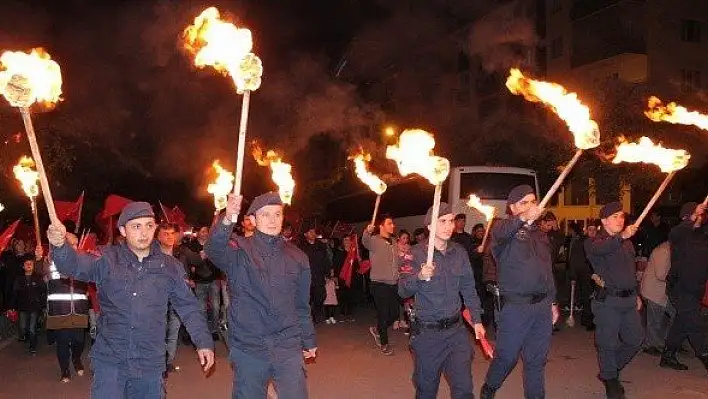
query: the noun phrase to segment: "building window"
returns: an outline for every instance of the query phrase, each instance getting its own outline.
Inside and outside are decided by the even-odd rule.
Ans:
[[[701,78],[701,71],[697,70],[687,69],[681,69],[681,90],[684,92],[692,92],[696,91],[701,90],[702,85]]]
[[[562,56],[564,51],[563,39],[562,35],[558,37],[554,38],[551,43],[551,59],[556,59]]]
[[[692,42],[696,43],[701,41],[701,22],[694,20],[687,20],[685,19],[681,21],[681,37],[682,41],[687,42]]]

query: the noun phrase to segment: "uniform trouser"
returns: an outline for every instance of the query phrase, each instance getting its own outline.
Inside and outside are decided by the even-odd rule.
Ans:
[[[465,398],[474,399],[472,373],[471,368],[472,364],[473,352],[468,330],[463,325],[459,324],[447,330],[421,330],[419,334],[412,337],[410,343],[414,356],[414,364],[413,381],[415,386],[417,399],[435,399],[438,393],[441,375],[444,371],[450,386],[451,398],[461,399]]]
[[[158,372],[150,374],[143,374],[139,376],[130,375],[126,369],[118,365],[92,359],[92,365],[94,373],[91,390],[91,399],[164,399],[166,395],[164,388],[164,383],[162,372]]]
[[[520,354],[523,360],[523,380],[525,396],[528,399],[540,399],[545,397],[545,367],[551,339],[552,327],[551,301],[547,299],[535,304],[528,304],[508,303],[503,306],[499,316],[496,347],[494,357],[487,373],[485,383],[493,390],[498,390],[517,364]]]
[[[178,342],[178,338],[180,327],[182,323],[173,307],[172,308],[171,303],[168,310],[167,319],[166,346],[167,360],[167,364],[172,364],[176,356]]]
[[[676,310],[676,316],[670,328],[666,341],[666,349],[669,351],[678,351],[687,337],[697,356],[708,354],[708,347],[706,347],[706,332],[708,328],[704,319],[701,314],[701,309],[700,298],[694,298],[678,297],[672,296],[670,299]]]
[[[376,309],[377,317],[377,328],[380,338],[381,345],[388,345],[388,330],[399,317],[399,300],[397,291],[398,287],[394,285],[371,281],[371,292]]]
[[[61,372],[64,373],[68,373],[70,369],[70,362],[75,365],[80,362],[84,348],[85,340],[85,333],[84,329],[73,328],[75,329],[62,329],[53,331],[55,339],[56,352]]]
[[[644,301],[646,306],[646,335],[644,343],[645,347],[663,348],[664,347],[669,328],[675,315],[675,311],[672,305],[667,301],[667,306],[663,306],[644,297]]]
[[[28,340],[30,349],[36,348],[37,344],[37,324],[39,316],[39,312],[33,311],[20,311],[18,315],[18,326],[20,337],[24,337]]]
[[[594,299],[592,305],[596,327],[595,336],[595,342],[598,353],[598,359],[600,371],[599,376],[601,380],[607,380],[618,378],[620,372],[632,359],[641,347],[644,337],[644,333],[639,313],[636,308],[636,296],[622,298],[608,295],[602,303]]]
[[[218,325],[220,318],[220,289],[216,280],[208,283],[196,283],[195,288],[195,294],[198,299],[203,312],[209,323],[211,333],[218,332]],[[210,301],[212,312],[212,318],[208,318],[207,305],[207,300]]]
[[[231,352],[234,373],[232,399],[263,399],[267,397],[267,384],[272,378],[279,399],[304,399],[308,397],[302,351],[293,351],[292,355],[274,360],[268,360],[253,356],[232,347]]]

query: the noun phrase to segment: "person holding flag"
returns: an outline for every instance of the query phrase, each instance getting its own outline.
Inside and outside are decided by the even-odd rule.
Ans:
[[[433,399],[437,397],[441,374],[445,373],[450,385],[451,398],[474,398],[471,366],[473,353],[467,330],[463,325],[460,313],[462,305],[461,295],[465,306],[470,312],[476,339],[482,339],[486,333],[481,321],[481,305],[475,286],[475,280],[466,249],[462,245],[450,240],[455,226],[452,206],[440,202],[438,220],[432,220],[433,206],[429,209],[425,218],[425,225],[437,224],[434,237],[429,237],[436,242],[432,265],[427,265],[427,242],[419,243],[412,248],[412,260],[402,263],[397,293],[403,298],[414,297],[416,302],[412,309],[410,345],[413,351],[415,360],[413,379],[416,390],[416,399]]]

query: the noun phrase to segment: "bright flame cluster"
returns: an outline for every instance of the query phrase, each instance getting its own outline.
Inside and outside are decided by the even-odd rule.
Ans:
[[[0,204],[0,212],[2,212],[5,208],[5,207],[1,202]]]
[[[51,105],[59,101],[62,93],[62,79],[60,67],[42,48],[35,48],[28,53],[7,51],[0,55],[0,93],[15,107],[28,107],[37,102],[47,105]]]
[[[233,187],[234,177],[233,173],[229,172],[221,166],[219,160],[214,160],[211,167],[215,170],[217,177],[214,183],[210,183],[207,188],[207,192],[214,196],[214,202],[216,210],[224,209],[226,206],[228,195]]]
[[[468,206],[475,209],[485,216],[485,217],[488,222],[492,220],[494,216],[495,212],[494,206],[488,205],[483,205],[480,198],[474,194],[471,194],[467,202]]]
[[[39,193],[38,183],[39,173],[32,169],[36,165],[31,157],[23,156],[13,168],[13,171],[16,178],[21,184],[23,190],[28,197],[33,198],[37,197]]]
[[[655,144],[652,140],[647,137],[641,137],[638,143],[631,143],[622,138],[620,144],[616,147],[617,152],[612,161],[615,165],[621,162],[634,163],[641,163],[654,164],[660,167],[661,170],[666,173],[682,169],[687,165],[690,159],[690,154],[686,151],[682,149],[671,149],[665,148],[659,144]]]
[[[368,170],[368,164],[371,160],[371,154],[358,154],[351,157],[355,165],[355,170],[357,177],[375,193],[378,195],[382,195],[387,189],[387,185],[377,176]]]
[[[292,167],[290,164],[283,162],[281,157],[276,152],[272,150],[267,151],[264,156],[262,149],[257,144],[253,144],[252,154],[257,163],[261,166],[270,167],[272,174],[271,176],[273,181],[278,187],[281,200],[286,204],[290,205],[294,194],[295,182],[291,174]]]
[[[548,106],[568,125],[569,129],[574,135],[576,147],[584,150],[596,147],[600,144],[599,137],[600,133],[597,123],[591,119],[589,108],[578,100],[576,93],[570,93],[561,85],[554,83],[535,80],[525,77],[520,70],[515,68],[510,70],[510,75],[505,84],[512,94],[523,95],[526,100],[533,102],[540,102]]]
[[[392,145],[387,147],[386,158],[393,160],[397,163],[400,174],[404,176],[415,173],[423,177],[435,185],[440,184],[446,179],[450,171],[450,162],[445,158],[433,155],[433,150],[435,146],[435,141],[433,136],[429,132],[418,129],[406,130],[399,136],[398,145]]]
[[[675,124],[688,125],[692,125],[704,130],[708,130],[708,116],[695,111],[689,111],[687,108],[677,105],[674,101],[664,105],[659,98],[652,96],[648,102],[648,109],[645,114],[650,120],[657,122],[667,122]]]
[[[194,62],[197,67],[211,66],[218,71],[232,77],[238,93],[242,94],[246,91],[254,91],[260,87],[263,70],[261,60],[251,52],[253,45],[251,32],[247,29],[239,28],[232,23],[222,20],[218,9],[210,6],[194,19],[194,24],[187,27],[183,33],[185,48],[194,55]]]

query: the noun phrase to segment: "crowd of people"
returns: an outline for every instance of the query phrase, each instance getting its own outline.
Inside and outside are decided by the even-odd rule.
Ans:
[[[79,251],[77,237],[60,224],[52,224],[48,232],[50,251],[37,246],[33,252],[18,238],[0,258],[2,311],[17,316],[19,340],[25,342],[31,355],[37,352],[39,330],[45,328],[49,344],[56,346],[61,382],[70,382],[72,373],[85,375],[81,358],[87,333],[92,343],[93,397],[163,397],[163,379],[178,370],[176,355],[180,337],[196,349],[205,372],[214,364],[213,342],[226,338],[234,368],[234,398],[265,397],[267,384],[272,378],[278,390],[296,398],[308,397],[302,363],[317,354],[314,325],[351,321],[358,308],[374,306],[377,322],[368,329],[382,356],[395,355],[389,341],[389,329],[401,329],[409,336],[414,360],[413,382],[419,398],[435,398],[443,372],[447,377],[453,397],[473,397],[470,330],[476,339],[484,339],[488,331],[495,336],[496,349],[479,397],[493,398],[521,356],[523,362],[526,398],[545,398],[545,368],[552,332],[561,330],[560,310],[579,315],[580,325],[595,334],[599,374],[609,399],[626,397],[618,375],[639,350],[660,357],[659,366],[683,371],[689,368],[677,358],[686,339],[708,370],[705,317],[701,314],[708,277],[708,238],[704,204],[687,203],[680,211],[678,224],[670,229],[656,212],[643,230],[627,222],[619,202],[603,206],[598,220],[568,226],[565,235],[555,215],[537,207],[533,188],[521,185],[508,194],[509,217],[492,221],[489,245],[482,248],[485,225],[477,224],[467,232],[465,214],[454,215],[449,204],[440,204],[438,221],[432,221],[430,208],[424,226],[412,233],[396,230],[393,216],[384,214],[358,234],[338,238],[324,237],[316,224],[304,224],[299,235],[284,219],[280,196],[270,192],[254,199],[247,211],[241,214],[241,197],[230,197],[223,215],[188,235],[173,223],[158,223],[149,203],[129,203],[120,215],[115,243],[93,251]],[[429,239],[434,243],[433,264],[426,263]],[[438,223],[436,237],[427,237],[431,223]]]

